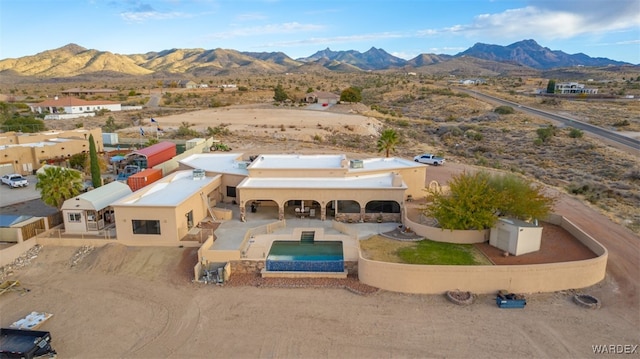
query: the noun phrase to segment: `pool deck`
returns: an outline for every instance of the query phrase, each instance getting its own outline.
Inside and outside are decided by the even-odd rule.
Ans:
[[[277,217],[277,209],[260,208],[256,213],[246,213],[246,223],[239,220],[240,216],[238,207],[229,205],[225,208],[233,210],[233,219],[221,222],[219,226],[215,231],[216,240],[210,250],[239,250],[244,239],[245,234],[249,229],[272,223],[278,222]],[[298,218],[292,216],[286,218],[286,227],[280,229],[269,235],[270,239],[276,236],[284,239],[292,238],[294,232],[302,228],[323,230],[323,236],[328,237],[334,240],[341,240],[346,241],[345,245],[349,245],[352,237],[333,228],[332,223],[333,221],[329,219],[322,221],[318,218]],[[373,235],[390,231],[397,228],[398,223],[354,223],[347,226],[356,228],[358,232],[358,238],[365,239]],[[253,239],[256,245],[264,248],[270,245],[271,239],[266,243],[259,243],[266,241],[261,240],[260,235]],[[255,259],[255,255],[251,255],[246,259]],[[262,259],[262,250],[258,258]],[[319,241],[324,238],[318,238]]]

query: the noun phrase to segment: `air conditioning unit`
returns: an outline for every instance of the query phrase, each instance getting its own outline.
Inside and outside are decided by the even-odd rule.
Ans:
[[[363,161],[361,160],[350,160],[350,168],[354,168],[355,169],[359,168],[363,168]]]
[[[246,169],[248,165],[248,163],[246,162],[238,162],[238,168],[241,169]]]
[[[194,169],[192,173],[193,180],[200,180],[205,178],[206,174],[204,169]]]

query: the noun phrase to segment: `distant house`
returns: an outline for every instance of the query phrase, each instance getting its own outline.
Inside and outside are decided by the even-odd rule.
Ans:
[[[555,93],[562,94],[597,94],[599,89],[595,88],[585,88],[584,85],[576,82],[569,82],[567,83],[556,83],[555,88]]]
[[[309,103],[330,104],[337,104],[340,98],[340,96],[333,93],[327,92],[312,92],[305,95],[305,102]]]
[[[165,80],[167,81],[163,81],[163,87],[168,88],[178,88],[195,89],[199,87],[199,85],[193,81],[189,80]]]
[[[46,100],[42,102],[30,105],[31,111],[39,113],[47,113],[55,115],[65,115],[65,118],[71,118],[87,116],[93,116],[94,112],[102,110],[117,111],[121,111],[122,109],[121,104],[113,101],[97,100],[89,101],[80,99],[73,97],[66,97],[60,98],[57,96],[52,99]],[[51,118],[45,117],[45,119],[54,119],[56,118]]]
[[[460,84],[465,85],[475,85],[487,83],[486,82],[484,79],[463,79],[459,81]]]
[[[67,90],[61,91],[62,94],[68,96],[77,96],[75,97],[84,96],[108,95],[106,96],[118,94],[118,90],[108,89],[92,89],[76,88],[72,88]]]

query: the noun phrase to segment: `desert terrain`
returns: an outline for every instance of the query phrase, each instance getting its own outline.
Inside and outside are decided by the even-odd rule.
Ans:
[[[592,345],[640,345],[640,238],[630,230],[612,220],[599,209],[565,193],[561,188],[550,186],[549,191],[560,196],[555,211],[576,222],[609,249],[607,278],[594,287],[551,293],[530,293],[526,309],[498,309],[493,295],[479,295],[473,305],[466,307],[455,306],[440,295],[413,295],[380,291],[363,296],[341,288],[315,287],[218,286],[193,283],[193,267],[197,259],[195,250],[187,248],[132,248],[114,244],[100,248],[44,247],[27,254],[21,263],[2,272],[3,279],[19,280],[30,292],[0,295],[0,325],[5,327],[35,310],[54,314],[41,328],[52,332],[53,344],[60,358],[196,358],[223,357],[295,358],[460,357],[588,357],[593,355]],[[373,117],[348,111],[340,113],[248,107],[233,110],[224,108],[156,117],[162,127],[172,127],[188,121],[195,128],[225,126],[232,132],[221,139],[236,151],[249,155],[267,152],[304,153],[345,153],[350,156],[378,156],[377,152],[332,143],[329,136],[321,141],[314,137],[356,133],[372,142],[377,138],[376,131],[385,123]],[[478,168],[451,156],[451,161],[444,167],[429,167],[426,182],[436,180],[444,184],[454,174]],[[577,291],[597,296],[603,302],[600,310],[588,310],[575,305],[571,299]],[[399,149],[400,155],[435,150],[435,144],[426,142]],[[126,130],[136,139],[136,125]]]

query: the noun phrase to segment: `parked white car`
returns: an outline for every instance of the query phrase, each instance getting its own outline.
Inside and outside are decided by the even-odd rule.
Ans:
[[[19,174],[8,174],[1,177],[1,179],[2,183],[7,185],[12,188],[24,187],[28,186],[28,181],[26,178]]]
[[[432,154],[423,154],[414,157],[414,161],[417,162],[425,164],[430,164],[435,166],[444,165],[445,163],[445,159],[441,157],[438,157]]]

